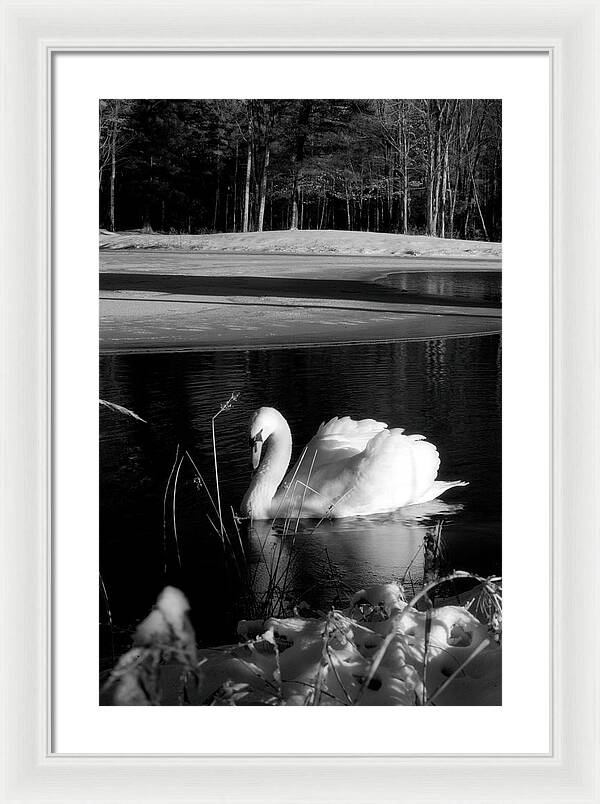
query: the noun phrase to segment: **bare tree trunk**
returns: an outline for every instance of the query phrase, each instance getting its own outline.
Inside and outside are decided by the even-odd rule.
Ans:
[[[435,149],[435,171],[434,194],[433,219],[433,234],[438,237],[439,231],[440,192],[441,178],[440,174],[441,156],[441,120],[438,115]]]
[[[291,218],[289,226],[290,230],[297,230],[298,228],[299,213],[298,206],[298,198],[297,175],[294,178],[294,184],[292,194],[292,207]]]
[[[237,187],[238,163],[238,149],[239,145],[236,140],[235,161],[234,179],[233,192],[233,232],[235,233],[237,230]]]
[[[471,177],[473,185],[473,194],[477,209],[479,213],[480,218],[485,236],[486,240],[489,241],[489,237],[488,232],[480,204],[476,184],[475,180],[472,170],[471,172]]]
[[[388,174],[386,178],[387,186],[387,201],[388,223],[390,229],[393,229],[394,223],[394,168],[395,153],[391,159],[390,157],[390,164],[388,170]]]
[[[457,193],[458,189],[456,185],[453,189],[451,182],[450,173],[448,173],[448,190],[450,202],[449,217],[449,237],[452,238],[454,237],[454,215]]]
[[[466,211],[464,225],[464,239],[468,239],[468,228],[470,213],[470,198],[469,201]]]
[[[218,214],[219,196],[219,181],[217,181],[217,185],[215,193],[214,211],[213,218],[213,231],[216,231],[217,219]]]
[[[257,231],[262,232],[263,228],[266,198],[267,178],[267,173],[270,157],[270,146],[268,130],[265,134],[265,143],[264,158],[261,176],[260,191],[260,199],[258,219]]]
[[[403,126],[402,151],[403,157],[403,200],[402,223],[402,232],[407,235],[408,232],[409,200],[410,187],[409,180],[409,145],[406,118],[404,112],[404,101],[402,102]]]
[[[114,144],[114,139],[111,157],[111,168],[110,191],[110,230],[114,232],[115,230],[115,191],[116,169],[116,156]]]
[[[298,119],[298,124],[296,138],[296,148],[294,166],[292,196],[292,212],[290,225],[290,229],[294,230],[298,228],[298,220],[299,184],[304,156],[304,150],[307,134],[307,128],[312,109],[312,100],[303,100],[300,104]]]
[[[326,194],[323,200],[323,203],[320,220],[318,228],[323,230],[323,227],[327,205],[327,197]]]
[[[449,134],[445,147],[442,168],[441,200],[441,218],[440,235],[443,239],[445,236],[446,203],[447,192],[448,176],[449,169],[448,165],[449,159]]]
[[[117,147],[118,119],[119,103],[117,99],[115,107],[115,118],[113,124],[111,143],[111,166],[110,189],[110,230],[115,232],[115,195],[116,173],[116,155]]]
[[[348,187],[348,183],[346,181],[345,188],[346,201],[347,223],[347,230],[350,231],[352,227],[351,226],[351,220],[350,203]]]
[[[252,106],[250,105],[249,113],[248,128],[247,158],[246,169],[244,203],[243,216],[243,226],[242,231],[245,233],[249,231],[250,194],[250,185],[252,166],[252,150],[253,128],[253,119]]]
[[[336,220],[335,216],[336,206],[336,198],[333,183],[332,186],[332,191],[331,189],[332,195],[331,211],[332,225],[332,229],[335,229]]]
[[[432,101],[425,101],[426,105],[428,144],[427,183],[427,234],[431,236],[435,235],[434,218],[434,192],[435,170],[435,146],[433,132],[433,128]]]
[[[433,144],[432,142],[430,148],[428,177],[427,200],[427,232],[430,236],[435,234],[434,213],[434,174],[435,168],[434,163]]]
[[[467,238],[468,226],[472,201],[474,201],[479,213],[484,233],[487,240],[489,240],[487,229],[479,202],[475,177],[482,146],[482,139],[483,127],[488,111],[488,101],[484,99],[482,111],[474,138],[473,147],[475,147],[475,153],[473,159],[471,159],[471,154],[467,144],[465,163],[465,175],[464,186],[466,191],[468,186],[470,191],[466,196],[467,209],[464,226],[465,238]],[[473,101],[471,101],[471,118],[473,113]],[[469,134],[471,129],[471,119],[469,122]]]

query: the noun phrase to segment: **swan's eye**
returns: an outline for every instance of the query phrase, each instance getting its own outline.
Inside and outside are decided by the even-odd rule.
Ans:
[[[249,438],[249,445],[252,447],[254,444],[259,443],[263,441],[262,432],[262,430],[257,433],[257,434],[253,436],[251,435]]]

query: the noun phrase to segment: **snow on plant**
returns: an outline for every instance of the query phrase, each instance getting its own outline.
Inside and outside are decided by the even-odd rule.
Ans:
[[[188,695],[187,684],[192,679],[199,682],[199,668],[203,662],[198,661],[194,630],[188,617],[189,605],[185,595],[175,587],[166,586],[159,596],[155,606],[145,619],[138,626],[133,637],[133,647],[120,658],[103,688],[103,693],[108,693],[114,705],[159,705],[161,701],[161,668],[169,662],[174,662],[178,668],[182,699]]]
[[[185,596],[169,586],[160,595],[155,608],[135,631],[134,647],[119,660],[106,686],[114,705],[151,705],[171,703],[194,705],[360,705],[418,705],[499,704],[501,648],[491,637],[501,616],[501,579],[484,579],[457,572],[451,577],[473,577],[481,583],[469,604],[479,618],[465,606],[446,605],[419,611],[414,604],[436,584],[449,580],[443,578],[429,585],[407,603],[398,584],[381,584],[359,591],[345,610],[333,609],[323,616],[270,617],[264,620],[240,621],[238,628],[241,644],[196,651]]]

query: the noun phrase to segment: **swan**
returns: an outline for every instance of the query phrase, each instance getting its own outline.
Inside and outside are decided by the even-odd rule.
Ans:
[[[407,435],[399,428],[388,429],[387,424],[370,419],[354,420],[347,416],[334,418],[322,424],[303,451],[294,467],[288,471],[292,453],[292,435],[287,421],[279,411],[272,407],[262,407],[252,414],[249,427],[253,472],[252,478],[241,504],[241,515],[256,520],[290,517],[295,518],[348,517],[390,512],[405,506],[433,501],[449,488],[467,485],[464,481],[436,481],[440,460],[436,447],[420,435]]]

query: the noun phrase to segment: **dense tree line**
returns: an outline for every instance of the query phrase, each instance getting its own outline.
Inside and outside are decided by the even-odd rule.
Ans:
[[[100,225],[113,230],[139,229],[179,233],[228,232],[292,229],[334,229],[429,234],[437,236],[501,240],[501,101],[492,100],[304,100],[100,100]]]

